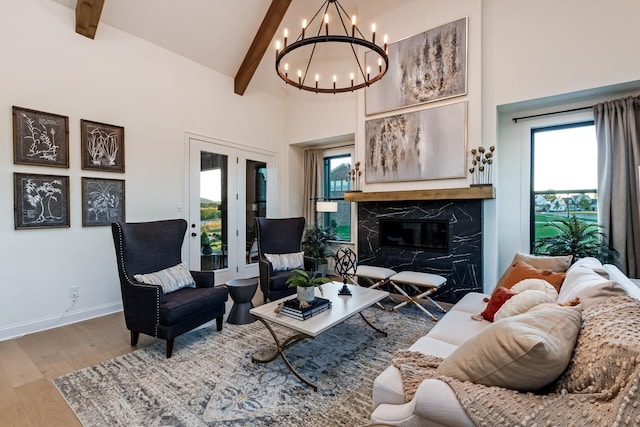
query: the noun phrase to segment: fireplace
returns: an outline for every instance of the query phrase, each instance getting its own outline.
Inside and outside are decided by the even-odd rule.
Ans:
[[[455,303],[466,293],[472,291],[482,291],[482,200],[423,200],[421,201],[367,202],[358,202],[358,247],[359,263],[390,268],[399,271],[407,270],[437,274],[446,277],[448,283],[431,296],[436,300]]]

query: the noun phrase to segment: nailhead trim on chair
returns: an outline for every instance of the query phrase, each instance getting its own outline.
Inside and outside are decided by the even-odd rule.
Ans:
[[[133,286],[153,287],[156,293],[156,318],[154,334],[155,337],[158,337],[158,330],[160,314],[159,309],[159,295],[160,295],[159,291],[160,287],[156,285],[152,285],[142,284],[132,281],[127,272],[125,266],[123,257],[123,253],[122,228],[120,224],[116,223],[118,229],[118,233],[120,246],[120,258],[119,260],[127,282]]]

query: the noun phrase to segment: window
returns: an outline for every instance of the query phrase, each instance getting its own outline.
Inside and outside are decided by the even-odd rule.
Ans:
[[[344,200],[344,193],[350,189],[349,172],[351,170],[352,158],[351,154],[339,154],[336,155],[324,157],[323,180],[324,196],[325,200],[337,202],[338,206],[337,212],[330,212],[322,213],[320,225],[326,227],[333,226],[336,230],[339,241],[351,241],[351,203]]]
[[[544,227],[545,224],[561,218],[567,218],[574,215],[581,221],[597,223],[597,146],[594,121],[576,123],[531,129],[531,174],[531,249],[538,238],[553,236],[556,231],[551,227]]]

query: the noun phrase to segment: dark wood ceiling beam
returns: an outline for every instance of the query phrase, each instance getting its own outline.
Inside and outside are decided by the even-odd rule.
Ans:
[[[234,92],[239,95],[243,95],[251,80],[256,70],[283,18],[292,0],[272,0],[271,4],[255,36],[253,41],[242,62],[234,80]]]
[[[76,7],[76,32],[89,38],[94,39],[99,22],[104,3],[104,0],[77,0]]]

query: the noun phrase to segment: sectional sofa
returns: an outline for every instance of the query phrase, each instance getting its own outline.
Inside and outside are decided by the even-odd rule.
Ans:
[[[507,278],[521,280],[515,269],[523,264],[535,271],[562,276],[556,303],[542,304],[523,313],[492,322],[481,316],[490,308],[492,294],[468,293],[424,336],[419,339],[404,353],[405,359],[394,357],[394,362],[379,375],[374,381],[372,423],[397,426],[570,425],[569,421],[584,425],[609,425],[607,419],[593,419],[588,417],[606,417],[609,412],[619,411],[611,417],[626,415],[629,426],[640,421],[638,405],[626,405],[628,397],[615,394],[626,393],[636,400],[627,380],[638,373],[638,366],[616,359],[617,355],[629,351],[639,365],[640,339],[635,331],[640,323],[640,289],[614,265],[602,264],[594,258],[584,258],[571,265],[571,257],[539,257],[518,253],[496,286],[501,288]],[[618,375],[614,386],[605,385],[611,373],[593,373],[595,364],[590,357],[604,364],[602,371],[610,369],[607,365],[624,365],[623,374]],[[535,344],[518,342],[533,328],[535,332]],[[558,304],[580,298],[580,304],[575,307],[562,307]],[[555,352],[563,354],[546,364],[545,357]],[[496,354],[506,349],[522,351],[516,355]],[[596,354],[608,347],[617,349],[615,354]],[[599,345],[602,334],[614,340]],[[616,321],[599,321],[612,315]],[[538,339],[537,333],[544,334],[545,340]],[[517,332],[515,337],[509,335],[513,329]],[[593,406],[590,402],[602,400]],[[603,391],[597,388],[610,387]]]

